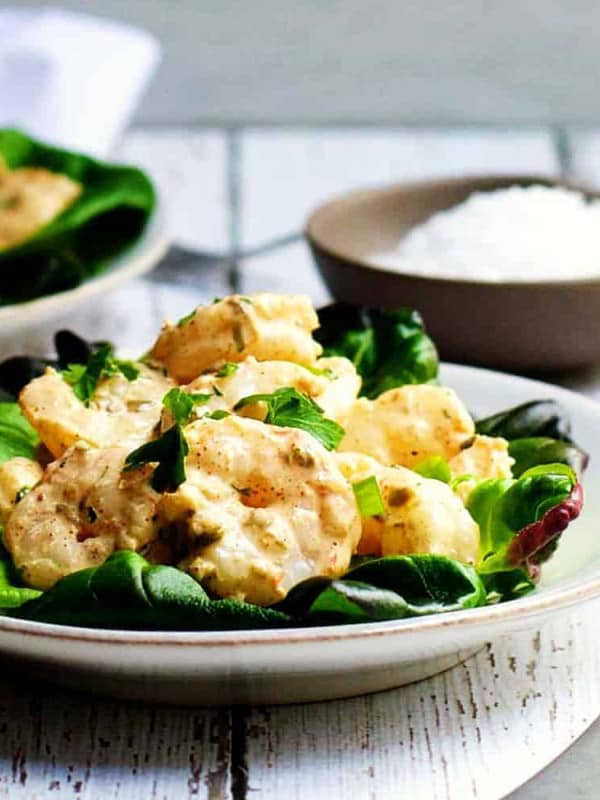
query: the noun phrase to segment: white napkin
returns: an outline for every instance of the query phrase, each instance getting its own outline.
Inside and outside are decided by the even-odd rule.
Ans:
[[[102,157],[109,153],[127,124],[160,58],[160,48],[156,39],[146,32],[120,23],[87,15],[49,8],[30,9],[0,8],[0,127],[18,127],[33,136],[57,145]]]

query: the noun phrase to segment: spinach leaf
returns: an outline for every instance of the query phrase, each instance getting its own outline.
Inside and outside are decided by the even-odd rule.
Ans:
[[[576,446],[567,442],[547,437],[537,437],[519,438],[510,441],[508,451],[515,462],[512,467],[513,476],[518,477],[533,466],[554,463],[562,463],[571,467],[576,474],[583,475],[589,459],[587,454]]]
[[[337,303],[318,310],[320,326],[314,336],[323,346],[325,356],[345,356],[353,362],[362,379],[361,395],[372,398],[387,390],[407,384],[431,383],[437,380],[439,361],[435,345],[425,332],[420,315],[414,310],[385,311],[363,308],[343,303]]]
[[[37,433],[23,415],[18,404],[14,402],[0,402],[0,464],[12,458],[19,456],[31,459],[36,458],[36,451],[40,441]]]
[[[139,369],[132,361],[126,361],[115,358],[113,348],[110,343],[105,343],[92,352],[86,364],[69,364],[66,370],[62,372],[63,379],[71,385],[76,396],[88,407],[90,402],[102,377],[110,377],[120,373],[129,381],[135,380],[139,375]]]
[[[67,369],[70,364],[86,364],[94,352],[109,343],[103,342],[89,342],[69,330],[59,330],[54,336],[54,344],[57,358],[43,359],[32,356],[14,356],[0,363],[0,392],[4,392],[1,399],[14,400],[27,383],[43,374],[48,365],[60,371]]]
[[[520,578],[536,579],[539,572],[539,565],[549,557],[561,534],[571,521],[579,515],[582,505],[581,488],[572,469],[564,464],[557,463],[536,466],[526,471],[517,479],[488,479],[477,485],[469,497],[466,507],[480,527],[480,556],[477,568],[490,589],[493,582],[497,593],[499,583],[513,582],[517,586]],[[523,575],[516,574],[511,578],[498,576],[498,573],[510,572],[521,570]]]
[[[518,438],[547,437],[571,443],[571,424],[567,414],[560,404],[553,400],[540,400],[527,402],[487,417],[476,422],[476,432],[480,434],[495,437],[502,437],[510,441]]]
[[[367,560],[351,570],[340,579],[314,578],[304,581],[293,588],[278,608],[306,624],[344,624],[388,620],[446,612],[485,605],[486,593],[483,583],[473,568],[443,556],[431,555],[413,555],[409,556],[391,556]]]
[[[149,564],[141,555],[128,551],[119,551],[110,556],[102,566],[79,571],[62,579],[37,599],[22,606],[18,613],[20,617],[41,622],[99,628],[169,630],[219,630],[280,627],[289,625],[290,619],[283,613],[234,600],[213,601],[193,578],[174,567]]]
[[[82,155],[43,144],[16,130],[0,129],[0,154],[10,169],[28,166],[41,167],[67,176],[81,184],[82,192],[79,198],[61,214],[24,243],[0,252],[0,265],[3,275],[0,304],[13,303],[72,288],[101,271],[107,262],[133,244],[139,237],[155,205],[155,192],[149,179],[141,170],[132,167],[108,165]]]
[[[156,463],[151,482],[152,488],[157,492],[173,492],[186,479],[185,466],[185,458],[189,452],[189,448],[180,425],[176,423],[157,439],[142,445],[128,454],[125,462],[124,471],[130,471],[144,465]]]
[[[277,390],[271,394],[257,394],[245,397],[239,400],[234,407],[235,412],[248,405],[263,402],[267,405],[267,413],[264,420],[266,424],[303,429],[312,435],[322,443],[327,449],[332,450],[338,446],[344,435],[344,429],[336,422],[325,417],[322,409],[308,396],[299,392],[295,388],[285,387]]]

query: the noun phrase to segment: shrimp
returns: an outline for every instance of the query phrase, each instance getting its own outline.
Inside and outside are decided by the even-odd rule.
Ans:
[[[467,447],[449,461],[449,465],[453,476],[466,478],[458,483],[455,491],[465,502],[478,480],[490,478],[510,478],[512,474],[511,469],[514,460],[508,453],[508,443],[504,438],[476,435]],[[465,477],[470,475],[470,480]]]
[[[135,380],[129,381],[120,374],[101,380],[88,408],[77,398],[72,389],[52,368],[25,386],[20,395],[19,400],[23,413],[37,431],[45,445],[55,458],[61,457],[67,449],[80,439],[93,447],[129,446],[130,450],[148,439],[154,427],[160,421],[162,397],[174,384],[158,370],[139,365],[140,374]]]
[[[125,448],[90,449],[79,445],[67,451],[63,457],[48,466],[40,483],[17,504],[7,520],[3,541],[27,584],[37,589],[47,589],[63,576],[84,568],[98,566],[116,549],[138,550],[152,542],[158,535],[157,507],[160,495],[152,490],[148,478],[152,468],[147,466],[124,474],[122,469],[127,452]]]
[[[187,479],[174,493],[163,496],[160,512],[161,519],[180,549],[179,566],[220,597],[233,597],[260,605],[269,605],[283,598],[292,586],[306,578],[317,575],[339,576],[346,571],[360,535],[360,522],[352,490],[338,468],[334,457],[313,437],[302,430],[270,426],[251,419],[231,416],[221,420],[200,419],[184,428],[190,452],[186,460]]]
[[[311,338],[311,332],[318,327],[318,318],[308,298],[303,296],[284,296],[262,293],[246,297],[234,295],[207,306],[198,306],[190,316],[175,324],[165,323],[148,357],[165,365],[176,383],[188,383],[205,371],[214,370],[226,362],[241,362],[249,355],[261,361],[270,360],[291,361],[297,363],[313,364],[323,349]]]
[[[377,480],[384,506],[383,513],[362,520],[362,534],[357,550],[358,554],[381,556],[404,554],[427,553],[444,555],[466,563],[474,563],[478,557],[479,541],[479,528],[460,500],[445,483],[437,480],[427,479],[408,469],[401,467],[385,467],[370,457],[349,452],[336,455],[342,472],[350,482],[355,483],[373,475]]]
[[[474,435],[474,423],[461,401],[452,389],[429,385],[407,385],[385,392],[373,401],[361,397],[354,402],[345,424],[345,435],[339,447],[341,451],[361,452],[374,458],[382,464],[412,467],[428,457],[437,455],[450,459],[457,455],[463,445]]]
[[[253,394],[269,394],[282,387],[292,387],[312,398],[324,410],[325,416],[343,424],[360,389],[360,379],[353,364],[345,357],[321,358],[311,368],[285,361],[258,361],[251,356],[220,375],[213,372],[201,376],[184,388],[186,392],[210,396],[207,402],[195,406],[193,413],[197,418],[217,409],[232,411],[239,400]],[[265,413],[263,404],[253,404],[241,408],[239,414],[263,420]],[[162,420],[162,430],[169,428],[173,421],[169,412],[165,409]]]
[[[43,474],[43,469],[37,462],[23,457],[15,457],[0,465],[0,524],[4,525],[8,517],[16,505],[28,491],[38,484]]]
[[[25,241],[69,207],[81,194],[82,186],[65,175],[54,173],[42,167],[25,167],[9,170],[0,161],[0,251],[6,248],[13,247]]]

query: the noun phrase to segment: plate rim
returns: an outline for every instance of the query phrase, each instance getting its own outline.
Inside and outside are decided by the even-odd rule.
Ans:
[[[557,611],[600,596],[600,564],[596,571],[579,581],[573,575],[565,585],[549,587],[508,603],[463,610],[417,618],[365,623],[315,627],[218,631],[146,631],[119,629],[107,629],[53,624],[0,616],[0,633],[15,633],[29,637],[119,645],[156,646],[160,647],[181,646],[209,648],[229,646],[257,645],[280,646],[290,644],[311,644],[397,635],[408,636],[426,635],[433,630],[463,629],[509,621],[515,618],[528,619],[550,611]],[[483,368],[458,364],[444,363],[441,371],[449,377],[472,374],[493,381],[509,379],[528,389],[565,398],[600,418],[600,404],[590,398],[568,389],[541,381]]]
[[[118,255],[108,260],[102,271],[72,288],[64,291],[46,295],[20,303],[14,303],[0,307],[0,334],[8,334],[12,329],[31,323],[36,324],[95,296],[110,291],[126,281],[149,272],[165,254],[170,243],[165,205],[158,193],[156,203],[137,241]]]

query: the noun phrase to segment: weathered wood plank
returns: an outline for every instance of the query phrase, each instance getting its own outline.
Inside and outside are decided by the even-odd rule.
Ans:
[[[231,773],[230,712],[224,709],[215,711],[145,707],[64,692],[51,687],[21,684],[12,678],[3,676],[0,695],[0,796],[12,800],[30,800],[34,798],[80,798],[84,800],[168,800],[175,798],[205,798],[209,800],[223,800],[230,797]]]
[[[248,247],[302,228],[310,209],[333,195],[353,189],[404,180],[487,172],[509,173],[516,172],[557,174],[558,166],[550,133],[544,130],[530,131],[495,130],[452,130],[448,131],[401,129],[384,131],[370,130],[272,130],[245,130],[241,135],[239,174],[240,183],[241,245]],[[249,260],[242,264],[242,289],[249,292],[272,287],[279,291],[293,285],[293,290],[306,292],[318,303],[329,297],[307,250],[300,246]]]
[[[369,797],[390,800],[406,795],[417,800],[498,800],[562,752],[600,713],[600,658],[593,653],[599,604],[566,617],[558,616],[546,629],[499,640],[462,666],[423,682],[394,691],[333,703],[253,710],[248,721],[248,784],[253,796],[259,797],[343,797],[347,800]]]

